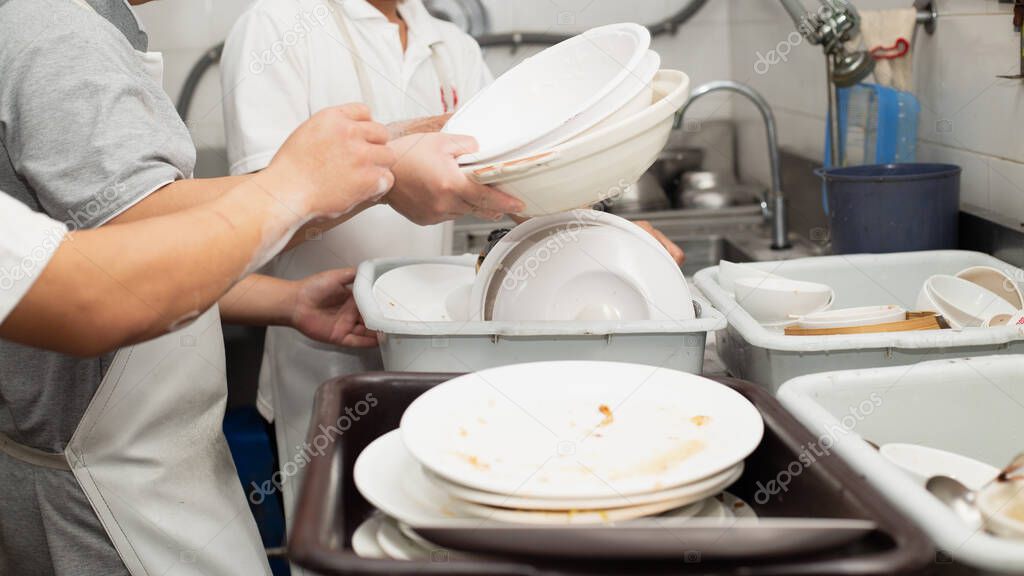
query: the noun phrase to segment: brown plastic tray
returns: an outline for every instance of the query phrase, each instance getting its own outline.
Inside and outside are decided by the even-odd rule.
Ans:
[[[685,561],[567,562],[519,558],[502,561],[456,561],[442,558],[429,562],[364,559],[350,551],[350,535],[374,509],[358,493],[351,476],[355,460],[364,447],[379,436],[397,427],[406,407],[424,391],[455,376],[450,374],[371,373],[329,381],[319,389],[310,430],[310,444],[322,428],[347,428],[318,456],[316,450],[307,466],[289,544],[289,556],[294,563],[326,576],[362,574],[494,574],[545,575],[648,574],[794,575],[919,574],[935,561],[935,551],[925,534],[897,512],[841,459],[817,447],[817,439],[762,388],[737,379],[717,379],[748,398],[761,411],[767,428],[761,444],[747,460],[743,477],[728,490],[747,501],[761,517],[821,517],[866,519],[875,522],[879,529],[860,541],[846,547],[811,556],[772,558],[740,562],[702,562],[696,553]],[[755,497],[759,490],[789,476],[788,488],[766,499]],[[375,404],[367,411],[367,403],[371,394]],[[344,423],[347,414],[350,423],[339,427],[339,419]]]

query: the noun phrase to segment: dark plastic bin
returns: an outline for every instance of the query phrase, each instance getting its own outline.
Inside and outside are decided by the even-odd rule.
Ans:
[[[872,165],[824,169],[817,172],[824,182],[831,225],[832,252],[836,254],[887,253],[929,250],[957,249],[958,245],[958,229],[961,167],[955,165],[910,163],[902,164]]]
[[[309,440],[311,445],[321,426],[346,428],[342,435],[308,464],[296,511],[289,547],[291,561],[324,576],[362,574],[510,574],[527,575],[646,574],[797,575],[906,574],[921,573],[935,560],[934,549],[924,533],[892,509],[881,496],[838,457],[827,454],[818,457],[799,474],[793,475],[788,491],[759,504],[754,497],[760,486],[766,485],[794,463],[800,463],[800,456],[816,439],[761,387],[739,380],[717,379],[744,395],[761,411],[767,428],[761,446],[747,459],[743,477],[728,490],[747,500],[761,517],[840,517],[873,520],[880,528],[864,539],[845,548],[811,556],[759,560],[745,564],[673,561],[585,562],[556,562],[535,560],[412,562],[358,558],[350,549],[351,534],[373,510],[355,488],[351,475],[357,455],[375,438],[397,427],[405,408],[420,394],[455,375],[399,373],[371,373],[327,382],[318,391]],[[368,402],[376,405],[367,411]]]

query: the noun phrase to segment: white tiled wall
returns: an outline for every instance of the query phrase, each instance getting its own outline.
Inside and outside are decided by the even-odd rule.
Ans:
[[[164,51],[167,66],[165,88],[176,100],[189,70],[205,51],[224,39],[233,22],[252,0],[160,0],[138,7],[137,11],[149,31],[152,50]],[[484,0],[490,10],[495,31],[521,30],[570,33],[601,24],[622,21],[656,22],[686,4],[688,0],[648,0],[624,2],[617,0]],[[727,1],[712,0],[704,10],[674,36],[659,38],[655,47],[662,54],[664,65],[685,70],[698,82],[728,77],[730,65],[728,35],[729,19]],[[219,81],[212,72],[204,80],[193,103],[189,121],[197,145],[201,148],[223,148],[223,123],[221,118]],[[537,50],[525,48],[513,54],[507,48],[494,48],[487,51],[487,60],[496,74]],[[695,111],[705,116],[728,117],[729,106],[710,102],[706,109]]]
[[[993,0],[937,0],[941,17],[934,37],[919,31],[914,46],[916,91],[922,103],[919,160],[953,162],[964,167],[963,201],[1024,223],[1024,82],[995,79],[998,74],[1016,73],[1018,37],[1010,25],[1010,5]],[[753,68],[758,56],[774,48],[793,33],[793,25],[777,0],[711,0],[698,16],[674,36],[658,38],[656,45],[666,65],[688,71],[695,84],[728,77],[752,84],[766,96],[775,109],[782,145],[818,160],[823,150],[826,102],[823,58],[819,48],[803,43],[792,48],[787,60],[760,74]],[[189,69],[205,50],[222,40],[235,19],[252,0],[162,0],[137,8],[150,33],[153,48],[167,53],[167,90],[175,99]],[[653,22],[682,6],[687,0],[486,0],[496,31],[519,30],[570,32],[605,23],[624,20]],[[740,165],[746,178],[767,181],[767,162],[760,119],[747,104],[724,95],[702,103],[692,113],[695,118],[734,117],[740,124]],[[219,84],[212,73],[205,79],[193,104],[190,125],[199,148],[223,148]],[[497,74],[534,51],[494,48],[486,56]],[[856,0],[861,10],[907,7],[911,0]]]
[[[990,210],[1018,224],[1024,221],[1024,82],[996,79],[997,75],[1018,73],[1018,36],[1012,28],[1010,5],[993,0],[937,0],[940,17],[935,35],[929,36],[919,28],[914,46],[915,91],[922,103],[919,160],[956,163],[964,167],[962,202]],[[819,160],[823,156],[826,101],[824,61],[820,48],[804,44],[794,47],[787,62],[777,64],[761,75],[753,68],[758,56],[772,50],[793,31],[792,23],[778,2],[766,0],[728,0],[732,43],[731,59],[733,79],[748,82],[764,93],[775,109],[783,145]],[[767,171],[762,131],[756,117],[739,105],[734,111],[741,124],[741,155],[747,176],[764,180]],[[862,10],[904,8],[912,3],[908,0],[856,0],[856,5]]]

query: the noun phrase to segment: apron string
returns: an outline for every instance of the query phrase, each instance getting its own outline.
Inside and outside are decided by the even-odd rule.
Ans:
[[[64,454],[48,452],[36,449],[16,442],[6,435],[0,433],[0,452],[4,453],[13,458],[31,465],[57,470],[70,471],[71,469],[67,459]]]
[[[347,18],[343,13],[343,8],[339,2],[334,8],[333,15],[339,30],[348,48],[353,61],[355,71],[360,87],[363,102],[369,106],[375,101],[372,85],[363,59],[356,46]],[[435,45],[430,45],[431,60],[440,84],[442,106],[445,113],[454,112],[459,103],[457,90],[448,69]]]

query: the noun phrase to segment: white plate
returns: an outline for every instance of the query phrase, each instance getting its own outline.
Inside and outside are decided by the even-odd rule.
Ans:
[[[903,308],[895,305],[886,305],[884,306],[871,306],[830,310],[802,316],[797,319],[797,325],[803,328],[816,329],[823,329],[865,326],[897,322],[905,320],[907,311]]]
[[[400,530],[396,521],[392,518],[385,518],[380,524],[376,535],[378,544],[382,551],[390,558],[398,560],[416,561],[431,560],[431,551],[411,540]]]
[[[353,534],[351,543],[353,552],[357,555],[364,558],[379,559],[390,558],[387,554],[380,546],[377,539],[377,535],[380,525],[384,522],[385,518],[382,514],[377,513],[371,516],[358,526]]]
[[[673,70],[660,70],[654,78],[651,104],[640,112],[542,152],[480,166],[463,166],[463,172],[479,183],[492,186],[523,201],[525,206],[520,216],[535,217],[590,206],[622,192],[625,188],[639,180],[662,152],[671,135],[675,113],[687,102],[691,80],[683,73]]]
[[[650,234],[623,218],[592,210],[577,210],[567,213],[533,219],[517,227],[494,246],[481,267],[469,299],[472,312],[485,320],[511,321],[692,320],[695,316],[688,286],[682,272],[665,250]]]
[[[679,508],[683,517],[692,516],[700,506],[693,503],[690,497],[638,506],[600,510],[562,511],[534,511],[492,507],[465,501],[453,503],[456,509],[468,516],[487,520],[507,523],[541,525],[579,525],[613,523],[634,520],[659,514]],[[706,493],[699,496],[706,497]]]
[[[720,501],[717,497],[712,499],[717,500],[729,516],[738,519],[750,519],[754,520],[758,519],[757,514],[747,502],[731,493],[727,492],[722,492]]]
[[[670,510],[673,518],[685,518],[695,516],[702,508],[704,499],[719,493],[725,487],[736,481],[742,475],[742,468],[734,468],[729,471],[728,476],[709,486],[707,484],[702,490],[675,499],[658,501],[647,504],[597,510],[578,510],[544,511],[513,509],[507,506],[500,507],[488,506],[462,500],[454,499],[451,505],[463,514],[485,520],[509,523],[540,525],[560,524],[569,525],[579,525],[612,523],[635,520],[665,513]]]
[[[470,135],[478,139],[479,151],[460,157],[461,164],[488,160],[510,152],[557,130],[594,108],[605,98],[616,97],[620,100],[611,110],[616,110],[627,102],[632,94],[615,90],[639,67],[650,45],[650,32],[642,25],[625,23],[598,27],[548,48],[518,64],[472,98],[456,112],[443,129],[445,133]],[[576,123],[577,135],[603,118],[593,116],[590,123]]]
[[[428,322],[467,320],[468,296],[475,278],[475,271],[472,267],[447,264],[412,264],[389,271],[379,277],[373,287],[373,293],[385,318],[393,320]]]
[[[426,392],[409,406],[401,421],[402,439],[418,462],[447,479],[478,490],[536,498],[605,498],[654,492],[700,480],[738,464],[757,447],[763,434],[763,421],[757,409],[739,393],[719,383],[692,374],[636,364],[568,361],[511,365],[482,371],[453,379]]]
[[[596,499],[546,499],[526,498],[481,491],[453,483],[427,470],[425,472],[427,479],[444,492],[457,499],[489,506],[525,510],[572,511],[599,510],[650,504],[683,498],[690,498],[690,503],[709,490],[715,491],[720,490],[736,481],[742,474],[744,464],[740,464],[703,480],[689,484],[656,492],[625,497],[600,498]]]

